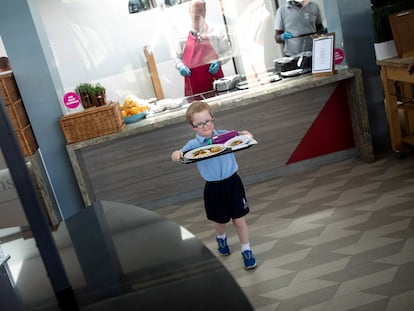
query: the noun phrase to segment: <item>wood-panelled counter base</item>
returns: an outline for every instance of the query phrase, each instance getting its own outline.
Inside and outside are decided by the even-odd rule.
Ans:
[[[374,157],[361,73],[358,69],[340,70],[336,75],[328,77],[315,77],[308,75],[246,90],[223,94],[207,100],[214,108],[216,129],[225,129],[250,130],[259,143],[246,150],[237,152],[236,156],[240,166],[239,173],[246,184],[267,179],[316,166],[353,157],[359,157],[365,161],[372,162]],[[171,162],[171,152],[177,149],[194,136],[194,132],[190,131],[184,117],[186,106],[181,109],[154,116],[134,124],[130,124],[121,132],[90,140],[68,145],[67,148],[86,206],[98,200],[112,200],[152,208],[171,204],[200,196],[204,182],[199,175],[195,164],[180,164]]]

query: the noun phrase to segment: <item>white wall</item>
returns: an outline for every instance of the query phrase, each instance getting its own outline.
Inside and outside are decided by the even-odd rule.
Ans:
[[[143,51],[144,46],[148,45],[153,52],[165,97],[170,98],[178,98],[183,96],[183,79],[174,67],[175,43],[179,35],[188,31],[189,24],[188,3],[165,9],[159,8],[134,14],[128,12],[128,1],[92,0],[68,0],[64,1],[48,0],[32,0],[32,4],[36,7],[32,14],[39,14],[40,25],[46,33],[48,42],[43,43],[51,48],[65,91],[71,91],[81,82],[99,82],[107,88],[109,99],[122,101],[125,96],[132,93],[141,98],[150,98],[155,96]],[[235,49],[240,50],[251,59],[251,53],[245,48],[258,47],[256,52],[261,51],[262,55],[256,62],[267,62],[263,67],[273,67],[272,61],[280,55],[279,48],[273,41],[273,12],[267,12],[264,3],[272,0],[241,1],[223,0],[230,31],[239,31],[236,35],[232,36]],[[267,37],[261,39],[270,43],[270,49],[263,51],[263,46],[252,45],[250,41],[258,38],[246,38],[246,20],[253,27],[260,27],[263,18],[269,18],[268,29],[261,34]],[[208,23],[225,27],[224,21],[218,0],[208,0],[207,5],[207,17]],[[233,62],[228,62],[224,67],[225,75],[235,74]],[[245,61],[238,69],[244,73],[243,66],[248,66]],[[250,10],[256,10],[255,18],[251,18]],[[265,52],[267,57],[262,56]]]

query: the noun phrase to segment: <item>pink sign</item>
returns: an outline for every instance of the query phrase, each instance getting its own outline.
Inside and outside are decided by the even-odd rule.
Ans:
[[[342,49],[336,48],[334,50],[334,56],[335,64],[337,64],[337,65],[342,63],[344,59],[344,53]]]
[[[71,109],[73,109],[77,108],[80,104],[80,98],[78,94],[74,92],[69,92],[64,95],[64,102],[65,106]]]

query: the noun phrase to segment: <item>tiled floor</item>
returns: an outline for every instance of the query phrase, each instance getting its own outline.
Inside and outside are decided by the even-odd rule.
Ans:
[[[227,234],[234,253],[228,257],[220,257],[224,265],[229,269],[256,309],[260,311],[301,310],[305,311],[324,310],[405,311],[414,310],[414,156],[410,155],[403,160],[390,153],[370,164],[357,160],[348,160],[329,165],[307,172],[278,178],[246,187],[251,211],[247,218],[250,230],[251,244],[258,260],[258,268],[249,272],[242,268],[238,239],[232,226],[228,226]],[[217,253],[212,224],[206,220],[201,199],[184,204],[156,210],[185,227],[203,241],[213,252]]]

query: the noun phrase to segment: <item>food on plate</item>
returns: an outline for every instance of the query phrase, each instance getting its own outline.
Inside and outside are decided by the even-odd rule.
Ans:
[[[123,117],[126,117],[138,114],[148,110],[148,102],[145,100],[137,98],[135,95],[127,95],[123,103],[120,107],[121,109],[121,113]]]
[[[216,146],[211,148],[210,147],[210,151],[213,153],[214,153],[218,152],[222,150],[222,147],[218,146]]]
[[[248,146],[250,141],[251,137],[247,135],[239,135],[228,140],[225,144],[225,146],[230,148],[233,150],[237,150]]]
[[[194,152],[193,153],[193,157],[198,157],[202,155],[208,154],[210,152],[206,149],[201,149],[203,150],[198,150]]]
[[[209,148],[204,148],[198,149],[191,153],[193,158],[197,158],[209,156],[215,153],[217,153],[223,150],[223,147],[221,146],[213,146]]]
[[[231,147],[236,146],[241,144],[244,142],[240,139],[237,139],[233,141],[230,143],[230,146],[233,146]]]

